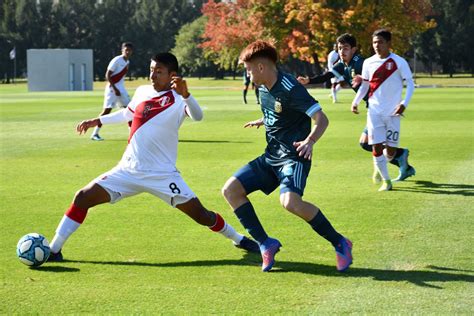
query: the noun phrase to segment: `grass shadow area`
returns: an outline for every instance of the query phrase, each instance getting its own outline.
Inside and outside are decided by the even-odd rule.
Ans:
[[[337,271],[334,266],[314,263],[282,261],[278,261],[273,270],[269,273],[282,273],[295,272],[318,276],[352,278],[370,278],[377,281],[408,282],[418,286],[431,288],[442,289],[442,287],[431,284],[428,282],[463,282],[474,283],[474,271],[457,269],[430,265],[425,268],[430,270],[412,270],[408,271],[355,267],[350,268],[347,272],[342,273]],[[106,261],[74,260],[65,260],[65,262],[88,264],[111,265],[166,268],[189,267],[237,266],[260,266],[261,260],[260,256],[256,254],[245,254],[243,258],[238,260],[229,259],[223,260],[204,260],[160,263],[140,262]],[[459,272],[468,272],[466,273],[450,273],[446,271]]]
[[[418,180],[414,181],[406,180],[406,183],[415,184],[411,187],[396,187],[396,191],[402,191],[418,193],[435,194],[453,195],[470,196],[474,196],[474,185],[468,184],[442,183],[437,183],[430,181]]]

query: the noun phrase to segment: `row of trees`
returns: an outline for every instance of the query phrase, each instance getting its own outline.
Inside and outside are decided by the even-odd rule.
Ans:
[[[161,51],[170,51],[175,45],[175,37],[182,25],[195,20],[201,13],[202,2],[197,1],[191,2],[187,0],[104,0],[100,1],[94,0],[1,0],[3,4],[0,8],[0,74],[11,73],[11,61],[7,58],[10,50],[16,47],[17,59],[17,67],[20,73],[26,71],[26,50],[32,48],[92,48],[94,53],[94,71],[96,77],[103,79],[107,65],[111,58],[119,54],[121,41],[130,41],[134,43],[136,48],[134,53],[132,71],[137,75],[144,75],[148,70],[148,61],[152,54]]]
[[[460,67],[474,74],[472,41],[467,38],[473,30],[474,5],[471,0],[301,0],[239,0],[218,2],[213,0],[71,0],[3,0],[0,10],[0,74],[11,73],[12,64],[7,53],[15,46],[20,73],[26,71],[26,48],[94,48],[94,69],[96,77],[103,78],[107,64],[112,57],[118,54],[121,41],[132,41],[136,47],[132,61],[132,72],[137,76],[147,76],[149,57],[155,52],[172,50],[178,57],[186,74],[203,75],[219,75],[219,70],[236,71],[239,53],[246,44],[258,38],[274,41],[286,66],[299,66],[302,60],[315,65],[315,73],[320,71],[319,64],[324,61],[336,37],[342,33],[349,32],[357,37],[361,54],[371,55],[371,34],[376,28],[387,27],[393,32],[394,51],[403,55],[415,49],[418,58],[426,64],[442,64],[444,73],[452,73]]]

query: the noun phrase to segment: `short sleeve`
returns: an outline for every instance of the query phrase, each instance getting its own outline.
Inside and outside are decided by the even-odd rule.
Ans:
[[[128,110],[129,109],[133,114],[140,101],[141,100],[143,99],[142,94],[143,96],[144,91],[146,88],[146,86],[139,86],[136,90],[133,96],[133,97],[127,106]]]
[[[344,67],[343,63],[340,62],[335,65],[334,66],[331,70],[331,71],[337,79],[344,79],[343,77],[344,71]]]
[[[412,78],[412,76],[413,76],[408,64],[405,59],[401,58],[399,58],[399,65],[402,78],[402,79],[406,80],[408,78]]]
[[[297,111],[305,113],[309,116],[312,117],[317,111],[321,110],[319,103],[311,96],[305,87],[300,84],[296,84],[294,88],[290,92],[290,104],[291,108]]]
[[[108,71],[110,71],[114,72],[116,70],[118,62],[119,59],[116,57],[112,59],[109,64],[107,68]]]
[[[362,73],[363,66],[364,62],[364,60],[363,58],[359,58],[355,64],[354,67],[354,71],[356,75],[361,75]]]
[[[361,75],[363,79],[368,81],[369,79],[370,81],[369,75],[368,62],[366,59],[363,63],[361,74]]]

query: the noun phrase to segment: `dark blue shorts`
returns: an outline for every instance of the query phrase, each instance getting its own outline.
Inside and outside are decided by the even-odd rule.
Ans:
[[[264,155],[262,155],[241,168],[234,175],[241,183],[248,194],[258,190],[260,190],[266,194],[270,194],[280,185],[280,194],[287,192],[294,192],[303,197],[304,190],[311,166],[311,161],[305,161],[289,160],[284,165],[278,166],[273,166],[267,163]]]

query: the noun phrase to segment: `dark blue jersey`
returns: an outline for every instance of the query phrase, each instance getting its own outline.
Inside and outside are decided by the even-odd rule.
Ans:
[[[311,118],[317,111],[322,110],[319,104],[293,76],[279,71],[277,81],[269,91],[264,85],[259,87],[261,107],[264,117],[264,123],[266,130],[266,136],[267,146],[265,152],[265,156],[268,163],[274,166],[282,165],[288,160],[304,160],[299,157],[293,142],[304,140],[310,133],[312,125]]]
[[[345,82],[352,86],[352,79],[357,75],[361,75],[364,58],[358,54],[354,54],[351,60],[347,65],[341,60],[337,63],[336,63],[331,71],[336,78],[343,78]],[[356,88],[352,88],[357,92],[360,85]]]

